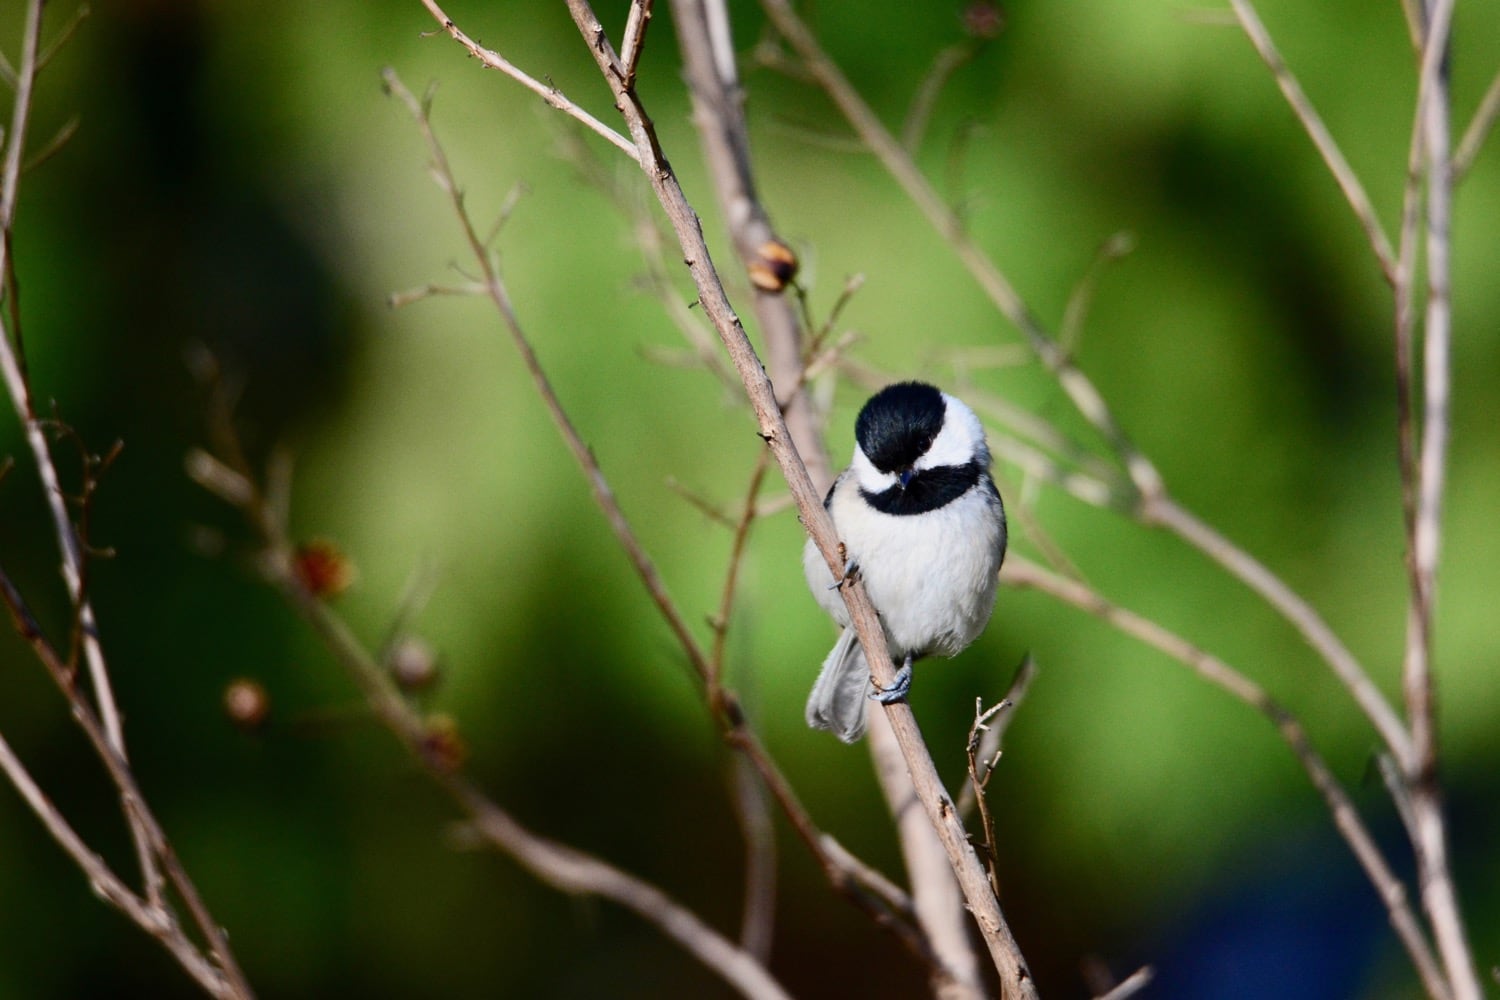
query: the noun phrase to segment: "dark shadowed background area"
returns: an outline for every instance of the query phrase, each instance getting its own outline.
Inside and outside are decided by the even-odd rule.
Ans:
[[[481,301],[446,297],[389,310],[389,292],[454,281],[466,251],[411,118],[379,86],[388,64],[417,92],[437,81],[433,115],[476,218],[490,220],[518,184],[523,192],[497,244],[513,298],[557,390],[694,626],[715,612],[731,537],[669,486],[672,480],[727,508],[741,499],[759,443],[750,413],[702,369],[663,363],[685,343],[652,294],[628,215],[589,175],[616,176],[628,199],[650,199],[634,167],[522,89],[465,57],[412,0],[102,3],[42,78],[32,129],[39,143],[77,115],[78,134],[23,184],[13,249],[33,385],[93,452],[125,443],[96,500],[94,598],[136,769],[162,821],[261,996],[727,997],[729,989],[629,913],[545,889],[504,857],[463,847],[452,808],[369,717],[338,667],[251,570],[237,517],[186,478],[184,455],[205,440],[206,402],[185,358],[206,346],[242,388],[238,411],[251,453],[295,452],[294,531],[339,542],[359,571],[339,610],[376,646],[415,576],[437,581],[418,629],[441,655],[443,683],[426,701],[461,727],[475,778],[524,823],[654,881],[734,937],[741,908],[743,849],[732,806],[732,763],[678,651],[618,549],[494,315]],[[1391,294],[1338,191],[1242,33],[1179,4],[1016,0],[1002,32],[956,72],[937,102],[918,160],[1052,330],[1104,241],[1128,230],[1135,250],[1103,271],[1075,354],[1184,502],[1282,575],[1321,611],[1395,700],[1406,614],[1395,434]],[[957,786],[975,696],[994,702],[1027,650],[1041,666],[989,790],[1002,844],[1003,905],[1047,998],[1086,996],[1084,968],[1158,969],[1147,998],[1395,998],[1415,995],[1415,980],[1377,900],[1301,770],[1266,721],[1155,653],[1042,595],[1003,590],[988,634],[955,662],[921,666],[912,702],[945,779]],[[813,313],[823,318],[851,274],[865,279],[839,324],[862,337],[854,355],[893,374],[1001,396],[1077,432],[1071,405],[819,93],[747,58],[765,25],[754,4],[735,5],[762,195],[798,254]],[[1486,149],[1456,195],[1454,436],[1437,639],[1444,759],[1457,877],[1479,966],[1500,966],[1500,635],[1495,621],[1500,371],[1500,152]],[[1296,710],[1394,858],[1409,856],[1372,759],[1377,740],[1326,668],[1268,608],[1182,545],[1000,466],[1017,551],[1035,555],[1040,524],[1100,591],[1223,656]],[[756,526],[729,641],[731,681],[818,824],[896,876],[901,863],[866,753],[804,728],[801,705],[834,631],[803,590],[797,518],[787,509]],[[0,999],[196,995],[155,943],[105,908],[8,786],[0,795]],[[1412,58],[1398,3],[1265,1],[1260,11],[1394,233],[1414,97]],[[784,823],[773,973],[801,997],[905,997],[924,990],[921,969],[824,882]],[[72,820],[124,872],[132,867],[116,801],[41,668],[9,628],[0,637],[0,729]],[[960,4],[818,3],[813,22],[849,76],[896,127],[940,50],[965,39]],[[609,97],[562,4],[454,2],[448,12],[469,32],[613,123]],[[34,469],[7,406],[0,448],[18,464],[0,483],[0,560],[53,631],[66,628],[66,598]],[[692,131],[667,4],[658,4],[639,88],[722,264],[730,260]],[[1464,128],[1500,62],[1500,7],[1460,4],[1453,69],[1454,123]],[[258,678],[274,700],[269,727],[248,736],[227,723],[220,697],[234,677]],[[823,381],[834,461],[846,462],[862,388]],[[22,5],[0,5],[0,45],[14,62]],[[76,478],[76,447],[62,441],[58,463]],[[626,4],[597,7],[617,32]]]

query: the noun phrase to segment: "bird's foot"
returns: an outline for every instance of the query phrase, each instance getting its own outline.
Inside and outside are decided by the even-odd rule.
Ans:
[[[898,670],[891,686],[883,689],[878,689],[869,696],[882,704],[889,704],[905,700],[911,687],[913,674],[912,667],[912,657],[908,654],[904,663]]]
[[[845,562],[842,574],[839,578],[829,585],[827,589],[832,590],[837,590],[852,581],[859,568],[856,560],[851,557]]]

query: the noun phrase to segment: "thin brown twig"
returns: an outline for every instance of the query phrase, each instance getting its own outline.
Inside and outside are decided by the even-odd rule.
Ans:
[[[1354,655],[1310,604],[1263,564],[1170,497],[1163,495],[1144,505],[1140,516],[1145,524],[1163,526],[1218,564],[1256,593],[1287,620],[1320,655],[1351,694],[1390,751],[1402,760],[1410,759],[1411,739],[1394,710]]]
[[[1467,175],[1500,115],[1500,72],[1493,78],[1451,158],[1450,166],[1452,182],[1455,186]]]
[[[769,452],[763,449],[758,451],[739,516],[734,524],[730,552],[718,610],[713,620],[714,637],[709,657],[710,674],[707,680],[711,699],[719,687],[725,666],[725,654],[729,622],[737,592],[740,572],[751,528],[758,518],[758,499],[769,468]]]
[[[1068,299],[1059,328],[1058,341],[1069,354],[1076,352],[1083,329],[1099,283],[1106,268],[1130,254],[1134,250],[1135,238],[1131,232],[1115,232],[1100,245],[1083,276],[1076,284]]]
[[[231,991],[221,971],[205,958],[163,911],[135,894],[80,837],[37,784],[4,738],[0,735],[0,768],[50,834],[86,876],[93,892],[163,944],[189,975],[211,996],[229,998],[240,995]]]
[[[979,741],[973,751],[978,761],[989,762],[991,769],[1001,750],[1005,732],[1017,715],[1017,711],[1025,699],[1038,672],[1035,659],[1028,653],[1018,667],[1007,690],[998,705],[1007,705],[1007,711],[1002,715],[997,713],[985,720],[985,725],[979,733]],[[960,813],[967,816],[973,811],[981,790],[971,781],[963,786],[958,805]],[[983,781],[988,782],[988,770]],[[971,730],[971,738],[976,733]]]
[[[1244,31],[1271,72],[1286,101],[1309,136],[1344,195],[1364,231],[1383,273],[1390,282],[1395,282],[1395,255],[1367,193],[1336,142],[1282,56],[1249,0],[1229,0]]]
[[[1443,973],[1408,898],[1406,887],[1394,873],[1342,785],[1311,743],[1297,718],[1253,681],[1224,662],[1153,621],[1110,602],[1084,583],[1057,575],[1018,555],[1011,555],[1001,573],[1002,583],[1037,590],[1086,612],[1181,663],[1224,692],[1265,716],[1295,755],[1328,808],[1336,826],[1378,892],[1391,923],[1432,997],[1449,997]]]
[[[103,654],[97,639],[98,630],[91,602],[82,587],[81,569],[83,556],[50,453],[43,424],[34,410],[30,388],[18,350],[12,340],[21,335],[0,317],[0,372],[34,457],[57,537],[64,579],[83,626],[84,648],[97,707],[113,747],[124,756],[123,730]],[[3,163],[0,167],[0,274],[10,274],[10,248],[38,61],[43,0],[29,0],[10,128],[7,132]],[[7,296],[13,311],[16,307],[14,284],[10,284]]]
[[[997,865],[998,855],[994,822],[989,809],[985,791],[996,766],[1001,752],[998,748],[981,756],[981,744],[989,729],[989,723],[999,714],[1012,707],[1008,700],[1003,700],[984,710],[982,699],[976,698],[975,717],[966,742],[966,753],[969,782],[967,789],[973,792],[973,800],[977,807],[983,838],[982,849],[992,888],[998,896],[1001,890]]]
[[[480,45],[455,25],[433,0],[422,0],[423,4],[446,32],[485,67],[499,70],[539,96],[550,106],[566,114],[611,143],[632,159],[636,159],[637,153],[632,143],[569,99],[555,87],[541,82],[495,52]]]
[[[0,597],[15,628],[29,644],[55,684],[71,704],[74,721],[80,727],[117,790],[124,810],[140,833],[154,865],[159,865],[209,946],[208,957],[201,955],[184,934],[160,890],[140,898],[126,888],[98,882],[102,862],[95,856],[87,864],[80,861],[82,853],[92,854],[60,816],[24,773],[17,760],[15,768],[5,768],[13,781],[19,777],[32,788],[16,785],[62,848],[77,861],[100,897],[113,903],[181,960],[189,950],[197,959],[182,962],[184,969],[215,997],[250,998],[254,996],[230,948],[224,931],[212,917],[149,808],[128,763],[111,744],[103,724],[86,701],[74,695],[74,670],[47,638],[10,578],[0,569]],[[213,976],[203,976],[204,964],[215,970]]]
[[[910,104],[903,125],[900,138],[901,144],[909,153],[915,154],[921,145],[939,97],[954,73],[974,59],[979,47],[974,41],[970,40],[950,45],[939,51],[921,82]]]
[[[624,82],[627,87],[634,87],[637,69],[643,49],[645,35],[653,15],[654,0],[632,0],[627,21],[622,38],[621,58],[624,69]]]
[[[81,3],[57,32],[55,36],[38,55],[37,64],[38,73],[45,69],[56,55],[71,41],[82,24],[93,13],[89,3]]]
[[[528,831],[464,779],[458,777],[439,776],[452,795],[470,813],[478,830],[536,877],[563,892],[603,896],[631,910],[662,930],[688,952],[747,997],[769,1000],[790,997],[759,960],[705,924],[701,919],[656,887],[609,864],[573,848],[546,839]]]

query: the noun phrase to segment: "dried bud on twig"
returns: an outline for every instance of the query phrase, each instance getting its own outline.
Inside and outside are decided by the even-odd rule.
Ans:
[[[335,544],[326,540],[314,540],[297,546],[294,557],[294,571],[299,582],[313,595],[323,598],[337,597],[351,586],[355,577],[355,571],[352,563]]]
[[[748,274],[755,287],[765,292],[778,293],[784,290],[797,274],[799,263],[797,256],[786,244],[776,239],[771,239],[762,244],[757,250],[755,259],[748,266]]]
[[[426,721],[426,733],[423,738],[421,748],[429,764],[437,770],[447,773],[457,772],[463,765],[468,757],[468,747],[458,729],[457,723],[448,715],[432,715]]]
[[[268,692],[260,682],[247,678],[240,678],[233,681],[226,687],[223,698],[224,709],[231,722],[243,732],[254,732],[263,727],[270,714],[270,700]]]
[[[981,40],[989,40],[998,36],[1005,27],[1006,19],[1005,12],[999,4],[985,0],[976,0],[965,9],[962,16],[964,31],[972,37]]]

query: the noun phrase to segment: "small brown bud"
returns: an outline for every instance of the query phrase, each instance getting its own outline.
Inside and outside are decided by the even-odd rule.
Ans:
[[[408,692],[423,690],[433,685],[438,678],[439,668],[437,656],[429,644],[418,636],[403,636],[394,643],[387,657],[387,666],[398,686]]]
[[[231,682],[224,691],[223,700],[224,709],[231,722],[243,732],[255,732],[262,728],[270,715],[270,697],[264,686],[258,681],[247,678],[240,678]]]
[[[762,291],[778,293],[784,290],[797,274],[799,263],[797,256],[786,244],[776,239],[771,239],[762,244],[756,251],[756,257],[748,266],[748,274],[753,285]]]
[[[989,40],[998,36],[1005,27],[1006,17],[1004,10],[998,3],[977,0],[965,8],[962,17],[964,30],[971,37],[982,40]]]
[[[339,596],[351,586],[355,577],[354,565],[333,542],[319,539],[300,544],[295,551],[293,568],[298,581],[313,595],[322,598],[331,598]]]
[[[458,729],[457,723],[448,715],[431,715],[426,721],[426,731],[421,744],[422,751],[430,766],[443,773],[457,772],[467,760],[468,747]]]

